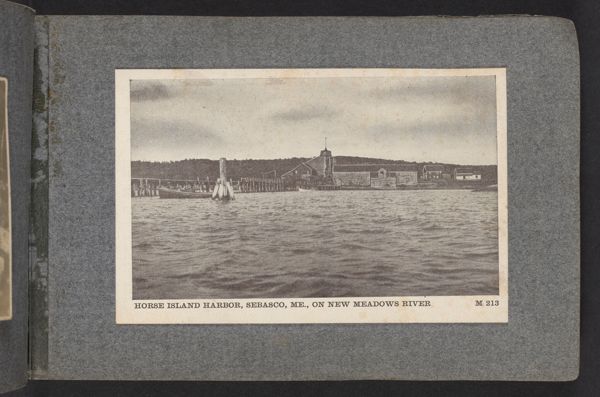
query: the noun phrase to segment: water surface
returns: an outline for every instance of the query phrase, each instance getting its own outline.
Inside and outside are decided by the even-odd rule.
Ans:
[[[403,191],[337,191],[260,193],[238,194],[233,202],[218,202],[207,199],[187,199],[132,198],[133,260],[133,299],[274,298],[309,297],[447,295],[498,294],[497,193],[462,190],[407,190]]]

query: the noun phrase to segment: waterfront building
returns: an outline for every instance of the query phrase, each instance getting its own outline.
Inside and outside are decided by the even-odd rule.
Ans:
[[[338,164],[330,151],[326,147],[320,153],[320,155],[299,164],[292,169],[284,173],[282,177],[288,185],[294,185],[302,187],[313,185],[334,185],[339,188],[376,189],[395,189],[401,187],[414,186],[418,185],[418,168],[416,164],[397,164],[393,163],[375,164]]]
[[[287,179],[299,179],[310,180],[310,176],[316,176],[318,171],[311,166],[306,162],[302,162],[292,169],[288,171],[281,175],[282,178]]]
[[[325,147],[320,153],[320,155],[299,164],[292,169],[282,174],[281,177],[289,183],[293,183],[294,181],[303,182],[302,184],[318,181],[324,183],[331,180],[334,163],[332,152]]]
[[[320,153],[320,155],[312,158],[304,163],[311,167],[316,171],[316,175],[325,178],[331,178],[334,165],[334,160],[332,154],[332,152],[325,147]]]
[[[443,165],[433,164],[423,165],[422,178],[425,180],[437,180],[442,179],[442,176],[445,170]]]
[[[459,181],[481,181],[482,175],[480,171],[469,168],[455,168],[453,174],[454,180]]]
[[[394,189],[399,187],[414,186],[418,184],[418,171],[416,165],[404,164],[335,164],[333,175],[334,183],[339,186],[344,187],[369,188],[380,189]]]

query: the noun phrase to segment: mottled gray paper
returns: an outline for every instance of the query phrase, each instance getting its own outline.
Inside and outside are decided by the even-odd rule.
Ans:
[[[544,17],[415,18],[227,18],[126,16],[122,17],[49,17],[39,21],[48,24],[49,90],[54,96],[49,106],[49,292],[48,378],[57,379],[182,379],[219,380],[358,379],[571,380],[579,373],[579,64],[575,31],[571,21]],[[114,69],[121,68],[335,68],[365,67],[424,68],[505,67],[508,73],[509,323],[501,324],[250,325],[184,325],[136,326],[115,324]]]
[[[0,393],[22,386],[27,382],[28,267],[28,231],[29,225],[31,114],[33,38],[34,13],[30,8],[0,0],[0,75],[8,80],[8,120],[10,163],[12,230],[12,320],[0,322]]]

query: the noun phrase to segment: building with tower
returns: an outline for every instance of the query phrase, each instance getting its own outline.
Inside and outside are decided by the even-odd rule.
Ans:
[[[286,182],[286,184],[294,184],[300,187],[323,185],[333,185],[333,177],[334,159],[332,155],[332,152],[325,147],[320,153],[319,155],[297,165],[297,166],[281,175],[281,176]]]
[[[331,178],[333,170],[334,164],[334,160],[332,156],[332,152],[325,147],[320,153],[320,155],[313,158],[304,163],[313,168],[318,176],[325,178]]]
[[[299,164],[295,167],[282,175],[287,185],[303,187],[334,186],[341,189],[394,189],[402,187],[414,186],[418,184],[418,172],[417,165],[388,163],[384,164],[337,164],[330,150],[325,147],[319,155]]]

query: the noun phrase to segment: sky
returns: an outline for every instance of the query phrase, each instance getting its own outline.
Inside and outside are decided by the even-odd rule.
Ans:
[[[131,160],[163,161],[201,158],[206,159],[267,159],[317,156],[327,140],[327,146],[334,155],[373,157],[392,160],[425,161],[476,165],[497,163],[496,140],[496,97],[494,76],[446,77],[355,77],[333,78],[260,78],[173,80],[131,80]]]

